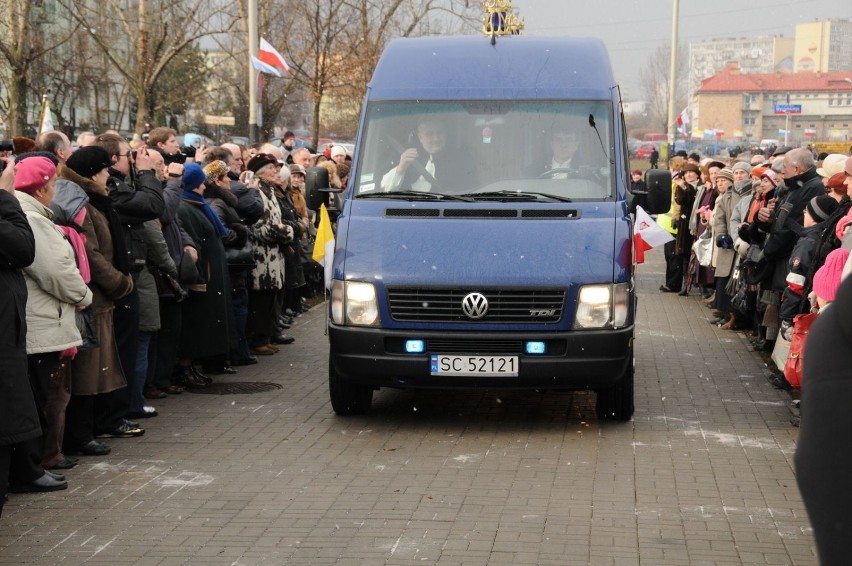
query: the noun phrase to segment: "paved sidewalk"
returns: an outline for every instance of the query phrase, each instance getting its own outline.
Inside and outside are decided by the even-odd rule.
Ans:
[[[662,276],[662,253],[654,251],[639,271],[640,312],[636,338],[636,415],[631,423],[597,422],[592,393],[416,392],[381,390],[367,416],[344,418],[334,416],[327,397],[327,346],[322,305],[299,318],[291,331],[298,341],[226,381],[270,381],[284,388],[250,395],[185,394],[154,403],[162,416],[146,421],[147,434],[142,438],[108,440],[114,451],[104,458],[85,458],[68,474],[69,491],[36,495],[11,495],[0,523],[0,564],[276,565],[503,564],[683,565],[688,564],[816,564],[813,538],[791,467],[798,430],[789,425],[788,396],[770,386],[764,376],[766,369],[743,335],[708,325],[709,312],[697,298],[657,293]]]

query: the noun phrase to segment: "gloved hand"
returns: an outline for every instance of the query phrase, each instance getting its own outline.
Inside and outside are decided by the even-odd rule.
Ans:
[[[783,338],[788,341],[792,341],[793,325],[791,321],[786,320],[782,320],[779,331]]]
[[[751,236],[751,225],[747,223],[744,223],[739,226],[738,231],[738,235],[740,239],[750,244],[752,243]]]
[[[184,159],[190,158],[195,159],[196,149],[194,146],[180,146],[180,153],[184,155]]]
[[[730,235],[724,234],[717,236],[716,241],[716,247],[723,249],[733,249],[733,241]]]

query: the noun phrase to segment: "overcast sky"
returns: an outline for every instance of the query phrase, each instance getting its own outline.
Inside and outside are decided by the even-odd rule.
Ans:
[[[515,11],[525,22],[525,35],[592,36],[601,38],[608,47],[616,79],[627,91],[628,99],[642,99],[638,78],[639,72],[660,44],[671,44],[672,0],[511,0]],[[679,0],[679,44],[723,37],[740,37],[774,35],[795,36],[795,23],[836,18],[852,19],[852,0]]]

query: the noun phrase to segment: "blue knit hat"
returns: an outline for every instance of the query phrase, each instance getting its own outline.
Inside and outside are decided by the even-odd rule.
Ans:
[[[185,165],[184,172],[182,179],[186,190],[193,191],[203,184],[206,178],[206,175],[203,169],[196,163],[190,163]]]

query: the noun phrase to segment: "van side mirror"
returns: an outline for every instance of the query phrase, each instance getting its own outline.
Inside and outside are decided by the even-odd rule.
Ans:
[[[322,167],[312,167],[306,170],[305,181],[305,185],[307,208],[314,210],[319,209],[321,205],[327,202],[327,191],[323,192],[321,189],[329,189],[329,174],[328,170]]]
[[[646,171],[644,180],[648,191],[647,200],[647,212],[650,214],[661,214],[669,211],[671,206],[672,184],[671,174],[668,170],[656,169]]]

